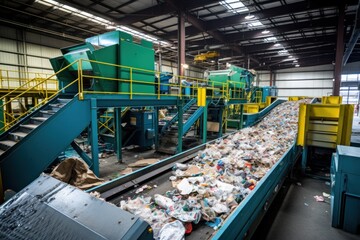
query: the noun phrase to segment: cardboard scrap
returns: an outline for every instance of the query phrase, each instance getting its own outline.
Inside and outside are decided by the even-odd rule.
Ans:
[[[198,166],[194,165],[190,165],[186,171],[184,172],[184,176],[193,176],[198,174],[201,173],[201,169]]]
[[[129,168],[129,167],[125,169],[120,172],[121,175],[126,175],[133,172],[132,169],[133,168]]]
[[[139,160],[135,162],[128,165],[130,167],[144,167],[158,162],[159,160],[160,159],[152,158],[148,158],[150,159],[145,159]]]

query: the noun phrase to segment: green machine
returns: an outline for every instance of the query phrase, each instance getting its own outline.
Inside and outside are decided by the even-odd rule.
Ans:
[[[92,77],[84,77],[84,90],[88,91],[111,92],[119,92],[127,96],[131,89],[134,94],[133,98],[140,98],[143,93],[155,94],[155,85],[146,83],[155,83],[154,63],[155,57],[152,43],[143,39],[139,40],[135,39],[129,34],[119,31],[114,31],[91,37],[86,39],[84,43],[60,49],[63,55],[50,60],[55,73],[77,60],[84,59],[81,67],[83,74]],[[79,66],[77,62],[57,75],[60,89],[64,87],[77,78]],[[68,93],[78,93],[78,86],[75,84],[65,90]],[[132,83],[132,90],[129,81],[130,79],[144,83]]]
[[[230,97],[234,98],[245,97],[240,95],[240,89],[244,89],[247,91],[249,90],[252,84],[255,75],[248,70],[237,66],[228,64],[227,69],[221,70],[217,70],[209,71],[207,79],[209,85],[215,88],[219,88],[221,89],[225,87],[228,82],[229,91],[231,95]],[[235,89],[235,92],[231,91]],[[244,94],[244,92],[241,93]]]

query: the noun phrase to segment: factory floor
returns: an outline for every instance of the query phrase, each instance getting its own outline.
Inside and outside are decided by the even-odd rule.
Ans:
[[[310,178],[304,178],[301,180],[290,184],[286,195],[281,204],[280,208],[277,209],[276,217],[273,217],[271,226],[265,238],[261,237],[254,239],[265,239],[270,240],[274,239],[279,240],[302,240],[306,239],[327,240],[351,240],[360,239],[360,235],[356,235],[345,232],[342,230],[331,227],[331,214],[330,199],[325,197],[325,202],[317,202],[313,196],[323,196],[323,192],[330,194],[330,183],[327,181]]]

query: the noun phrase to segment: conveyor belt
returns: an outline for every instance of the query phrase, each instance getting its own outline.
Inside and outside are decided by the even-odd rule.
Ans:
[[[49,231],[46,225],[38,225],[34,228],[25,228],[34,223],[34,215],[36,223],[40,219],[49,218],[49,223],[54,222],[57,227],[62,228],[68,224],[71,238],[82,239],[95,239],[88,236],[111,234],[116,233],[103,230],[109,228],[117,231],[124,235],[109,235],[103,239],[136,239],[140,238],[147,239],[151,238],[152,231],[142,219],[119,208],[105,203],[78,190],[50,177],[40,177],[12,198],[9,202],[0,207],[0,229],[6,229],[5,238],[14,239],[25,239],[29,232],[41,239],[53,239],[53,231]],[[271,203],[298,156],[299,152],[293,143],[283,155],[257,183],[255,187],[225,219],[220,229],[216,231],[203,223],[193,224],[193,232],[185,238],[188,239],[249,239]],[[174,174],[170,171],[176,162],[191,162],[198,152],[206,148],[207,143],[154,164],[89,190],[87,192],[97,191],[107,201],[119,206],[120,201],[135,197],[136,195],[151,196],[158,193],[163,195],[167,190],[173,189],[168,178]],[[145,184],[156,187],[138,194],[134,193],[137,189]],[[23,214],[17,210],[24,209],[24,213],[28,213],[34,207],[39,210],[36,215]],[[7,224],[19,223],[20,226],[9,228]],[[57,239],[70,239],[63,235],[58,234]],[[220,140],[215,140],[207,144],[216,144]],[[105,216],[112,215],[113,222]],[[237,132],[223,137],[230,138]],[[75,231],[77,224],[82,231]],[[109,215],[106,211],[112,211]],[[129,219],[134,221],[128,223]],[[23,203],[22,199],[27,199]]]
[[[220,230],[216,232],[211,228],[202,223],[193,225],[194,231],[185,239],[222,239],[249,238],[270,204],[290,169],[300,154],[294,143],[283,156],[268,172],[258,183],[256,187],[239,205],[227,218]],[[125,200],[140,195],[145,196],[154,196],[154,194],[160,194],[164,195],[166,191],[173,189],[169,177],[173,175],[171,169],[175,162],[184,162],[189,163],[199,150],[206,149],[206,144],[200,146],[172,157],[123,177],[121,177],[103,185],[89,190],[89,192],[96,191],[100,193],[102,198],[118,206],[121,200]],[[138,188],[146,184],[150,186],[157,185],[157,187],[143,192],[139,194],[134,193]],[[223,137],[226,138],[234,133]],[[262,118],[267,114],[262,114]],[[215,143],[213,141],[207,144]]]

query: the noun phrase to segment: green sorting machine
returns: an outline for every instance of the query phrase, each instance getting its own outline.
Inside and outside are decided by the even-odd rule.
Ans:
[[[135,39],[129,34],[119,31],[112,31],[93,37],[87,38],[84,43],[60,49],[63,55],[50,60],[53,68],[56,72],[64,68],[75,61],[83,59],[81,67],[83,74],[92,77],[84,77],[84,85],[83,87],[85,91],[107,92],[115,92],[124,94],[124,96],[129,96],[130,88],[130,77],[135,81],[140,81],[143,83],[132,83],[132,91],[134,94],[133,98],[141,97],[142,95],[147,94],[155,96],[155,87],[153,83],[155,82],[154,63],[154,52],[152,43],[143,39]],[[62,88],[76,79],[78,75],[79,64],[76,63],[67,68],[57,75],[59,82],[59,88]],[[78,84],[74,84],[65,90],[66,93],[78,93]]]
[[[231,97],[235,98],[244,96],[239,96],[239,89],[249,90],[253,82],[254,76],[249,70],[233,65],[228,64],[226,69],[209,71],[207,79],[209,85],[215,88],[223,89],[228,82],[230,95],[234,89],[236,93],[233,93]]]

